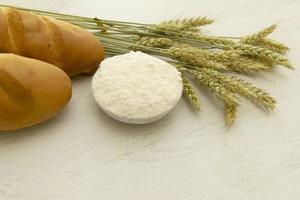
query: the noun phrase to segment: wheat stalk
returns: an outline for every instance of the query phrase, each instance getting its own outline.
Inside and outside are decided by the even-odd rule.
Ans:
[[[225,104],[225,118],[228,125],[234,124],[232,123],[235,121],[236,117],[237,107],[238,107],[237,105],[233,105]]]
[[[239,50],[241,54],[243,54],[257,57],[265,60],[272,63],[284,66],[290,69],[294,69],[292,65],[286,57],[282,56],[282,55],[268,49],[251,45],[245,44],[238,44],[238,43],[226,48],[228,49],[235,50]]]
[[[187,78],[182,74],[183,91],[183,95],[184,94],[186,98],[195,110],[198,111],[200,110],[200,102],[199,97],[196,92],[193,88],[191,84]]]
[[[255,40],[251,40],[241,41],[242,43],[249,44],[256,46],[257,46],[268,49],[269,50],[273,51],[277,53],[283,54],[287,53],[288,50],[289,52],[289,48],[283,44],[274,40],[266,38],[259,38]]]
[[[246,97],[251,100],[269,110],[273,110],[275,107],[276,100],[267,92],[266,91],[261,89],[254,86],[250,83],[238,78],[234,76],[228,76],[221,73],[220,72],[209,69],[198,69],[201,71],[211,77],[212,77],[216,79],[226,87],[233,92],[234,92]]]
[[[217,61],[210,60],[199,54],[198,53],[197,49],[190,48],[186,47],[171,47],[165,52],[169,54],[171,58],[176,59],[189,65],[192,65],[198,67],[205,67],[214,69],[219,70],[226,70],[226,66],[225,66],[221,63],[215,62]]]
[[[285,54],[288,50],[289,52],[289,48],[283,44],[272,39],[266,38],[269,34],[270,34],[276,29],[277,25],[275,24],[270,26],[255,34],[250,35],[242,37],[241,36],[240,43],[248,44],[265,48],[272,51],[282,54]]]
[[[194,28],[199,28],[197,27],[208,25],[214,22],[213,20],[209,19],[206,17],[198,17],[196,18],[187,18],[179,19],[164,21],[158,24],[153,26],[154,29],[161,31],[183,31],[188,30],[186,31],[195,30]]]
[[[264,38],[268,36],[269,34],[273,33],[277,26],[277,24],[274,24],[264,29],[257,33],[242,37],[240,41],[243,43],[250,44],[253,42],[251,41],[256,41],[262,38]]]
[[[191,73],[198,82],[203,86],[207,88],[213,94],[219,99],[223,101],[228,105],[238,106],[239,104],[239,98],[231,91],[221,84],[215,79],[211,77],[207,76],[202,71],[190,70]]]

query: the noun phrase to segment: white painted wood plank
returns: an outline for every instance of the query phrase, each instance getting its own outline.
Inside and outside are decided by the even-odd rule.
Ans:
[[[245,100],[238,113],[239,118],[231,128],[226,128],[223,118],[223,112],[218,104],[204,91],[200,91],[203,111],[198,114],[193,113],[183,99],[171,115],[156,123],[140,126],[127,125],[114,121],[99,110],[91,95],[90,84],[91,77],[79,77],[74,80],[74,95],[70,103],[61,115],[50,121],[32,128],[17,132],[0,134],[0,200],[7,200],[118,200],[122,199],[139,200],[158,199],[169,200],[196,199],[209,200],[213,199],[226,200],[282,200],[297,199],[300,194],[300,133],[299,129],[300,119],[299,69],[292,71],[278,69],[269,74],[263,74],[251,79],[259,86],[272,92],[278,98],[278,106],[276,112],[272,114],[265,113]],[[104,1],[88,0],[83,1],[67,0],[44,1],[34,0],[21,1],[17,0],[3,0],[2,3],[41,9],[114,19],[130,20],[151,23],[174,17],[205,15],[215,18],[217,22],[209,27],[210,32],[219,35],[236,35],[254,32],[275,22],[279,24],[279,28],[272,36],[286,43],[294,49],[289,56],[297,69],[300,65],[300,2],[296,0],[268,0],[264,1],[254,0],[245,1],[233,0],[224,1],[220,0],[185,0],[145,1],[129,0],[125,1],[117,0]]]

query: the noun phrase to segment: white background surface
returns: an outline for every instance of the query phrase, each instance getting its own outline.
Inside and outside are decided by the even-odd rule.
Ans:
[[[267,89],[277,97],[278,103],[276,113],[268,114],[245,100],[239,111],[236,123],[230,129],[225,126],[222,108],[205,90],[201,90],[202,111],[198,114],[193,113],[183,99],[174,112],[159,122],[147,125],[137,126],[127,125],[114,121],[98,109],[91,95],[90,84],[91,77],[79,77],[74,79],[74,95],[69,105],[58,117],[38,126],[14,133],[0,133],[0,200],[7,200],[137,200],[290,200],[299,199],[300,193],[300,106],[300,69],[300,25],[300,0],[209,0],[126,0],[112,0],[106,1],[86,0],[82,1],[70,0],[7,0],[0,2],[9,4],[103,18],[128,20],[153,23],[165,19],[177,17],[205,15],[216,19],[217,23],[209,27],[212,34],[233,36],[257,31],[275,22],[279,23],[279,28],[273,36],[289,45],[293,49],[289,56],[297,70],[291,71],[280,68],[269,74],[260,74],[252,79],[261,87]]]

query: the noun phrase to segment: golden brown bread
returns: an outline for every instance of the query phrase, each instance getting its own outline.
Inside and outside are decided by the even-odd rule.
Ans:
[[[89,73],[95,70],[104,58],[104,48],[98,39],[91,33],[77,26],[61,21],[49,17],[41,16],[32,13],[11,8],[0,7],[0,53],[12,53],[44,61],[57,66],[66,72],[70,76],[74,76],[81,73]]]
[[[71,81],[67,74],[57,67],[47,63],[37,60],[11,54],[0,54],[0,131],[8,131],[15,130],[31,126],[44,121],[56,115],[68,102],[71,96],[72,87],[71,86]]]

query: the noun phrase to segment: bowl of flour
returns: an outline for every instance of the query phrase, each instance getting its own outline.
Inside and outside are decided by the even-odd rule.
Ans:
[[[126,123],[135,124],[143,124],[155,121],[167,115],[176,105],[180,99],[182,94],[182,84],[181,73],[172,65],[160,59],[141,52],[133,52],[108,58],[102,62],[100,67],[95,74],[92,80],[92,85],[93,95],[98,105],[110,116],[115,119]]]

